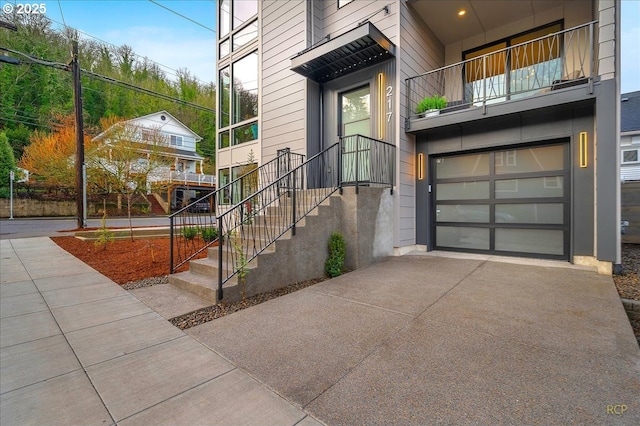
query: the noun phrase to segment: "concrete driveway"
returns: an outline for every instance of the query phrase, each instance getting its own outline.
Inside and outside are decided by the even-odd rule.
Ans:
[[[398,257],[187,330],[189,334],[312,416],[328,424],[627,424],[640,425],[640,351],[611,278],[560,262],[528,261],[456,255],[423,254]]]

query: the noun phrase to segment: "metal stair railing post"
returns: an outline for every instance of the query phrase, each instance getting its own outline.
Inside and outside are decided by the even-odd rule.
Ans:
[[[294,235],[295,237],[296,231],[296,193],[297,191],[295,186],[297,169],[294,169],[292,174],[293,178],[292,199],[292,235]]]
[[[342,157],[344,153],[344,148],[343,137],[339,137],[338,148],[338,153],[337,158],[338,156],[337,167],[338,168],[337,175],[337,184],[339,188],[339,191],[342,196],[343,193],[343,188],[342,184],[343,182],[342,178],[343,166],[342,161]]]
[[[173,251],[174,243],[174,218],[173,216],[169,216],[170,222],[170,264],[171,268],[173,268],[174,260],[174,249]]]
[[[224,240],[223,235],[222,217],[221,216],[217,218],[219,235],[218,240],[218,280],[217,301],[222,300],[223,296],[222,281],[223,252],[223,244]]]

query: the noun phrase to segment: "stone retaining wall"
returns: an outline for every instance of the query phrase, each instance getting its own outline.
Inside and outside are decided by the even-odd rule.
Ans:
[[[633,320],[640,320],[640,301],[625,299],[621,299],[626,312],[629,318]]]
[[[76,216],[77,212],[76,201],[58,201],[46,200],[26,199],[21,198],[13,200],[13,218],[24,217],[61,217]],[[101,201],[87,202],[87,216],[98,216],[102,215],[103,205]],[[0,198],[0,218],[10,218],[10,199]],[[107,203],[107,213],[112,214],[110,209],[116,209],[115,205]],[[135,203],[132,208],[139,209],[146,206],[146,204]],[[122,213],[126,214],[126,203],[123,203]]]

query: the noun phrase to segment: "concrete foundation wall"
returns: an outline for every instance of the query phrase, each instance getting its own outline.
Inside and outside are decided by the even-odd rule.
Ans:
[[[54,217],[77,216],[77,207],[75,201],[57,201],[45,200],[23,199],[13,199],[13,217]],[[103,210],[103,202],[88,202],[87,207],[88,216],[101,215]],[[10,199],[0,199],[0,218],[10,218]],[[126,202],[123,201],[122,212],[126,214]],[[135,203],[132,207],[139,208],[146,205]],[[110,207],[116,208],[110,204],[107,204],[107,213]]]
[[[48,201],[28,199],[13,199],[13,217],[44,217],[75,216],[77,213],[76,201]],[[0,199],[0,217],[5,218],[10,217],[10,199]],[[95,206],[88,206],[88,213],[92,215],[95,210]]]
[[[328,255],[328,241],[332,232],[338,231],[345,237],[346,245],[345,269],[350,270],[362,268],[393,254],[393,201],[389,189],[361,187],[357,196],[353,187],[345,188],[342,197],[337,193],[319,207],[316,215],[307,216],[304,220],[304,226],[298,226],[295,237],[277,240],[275,252],[261,254],[258,258],[257,268],[249,271],[246,278],[247,296],[278,288],[301,281],[325,276],[324,265]]]

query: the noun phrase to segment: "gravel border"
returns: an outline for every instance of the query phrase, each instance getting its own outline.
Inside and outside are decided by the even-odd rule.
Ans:
[[[169,319],[171,323],[182,330],[190,328],[213,320],[264,302],[305,288],[329,279],[327,278],[317,278],[296,283],[285,287],[262,293],[247,298],[243,301],[233,302],[229,303],[223,302],[217,305],[207,307],[185,314]]]
[[[168,276],[166,275],[164,276],[147,278],[139,281],[134,281],[123,284],[121,287],[126,290],[131,290],[140,288],[149,287],[155,285],[168,284]]]

